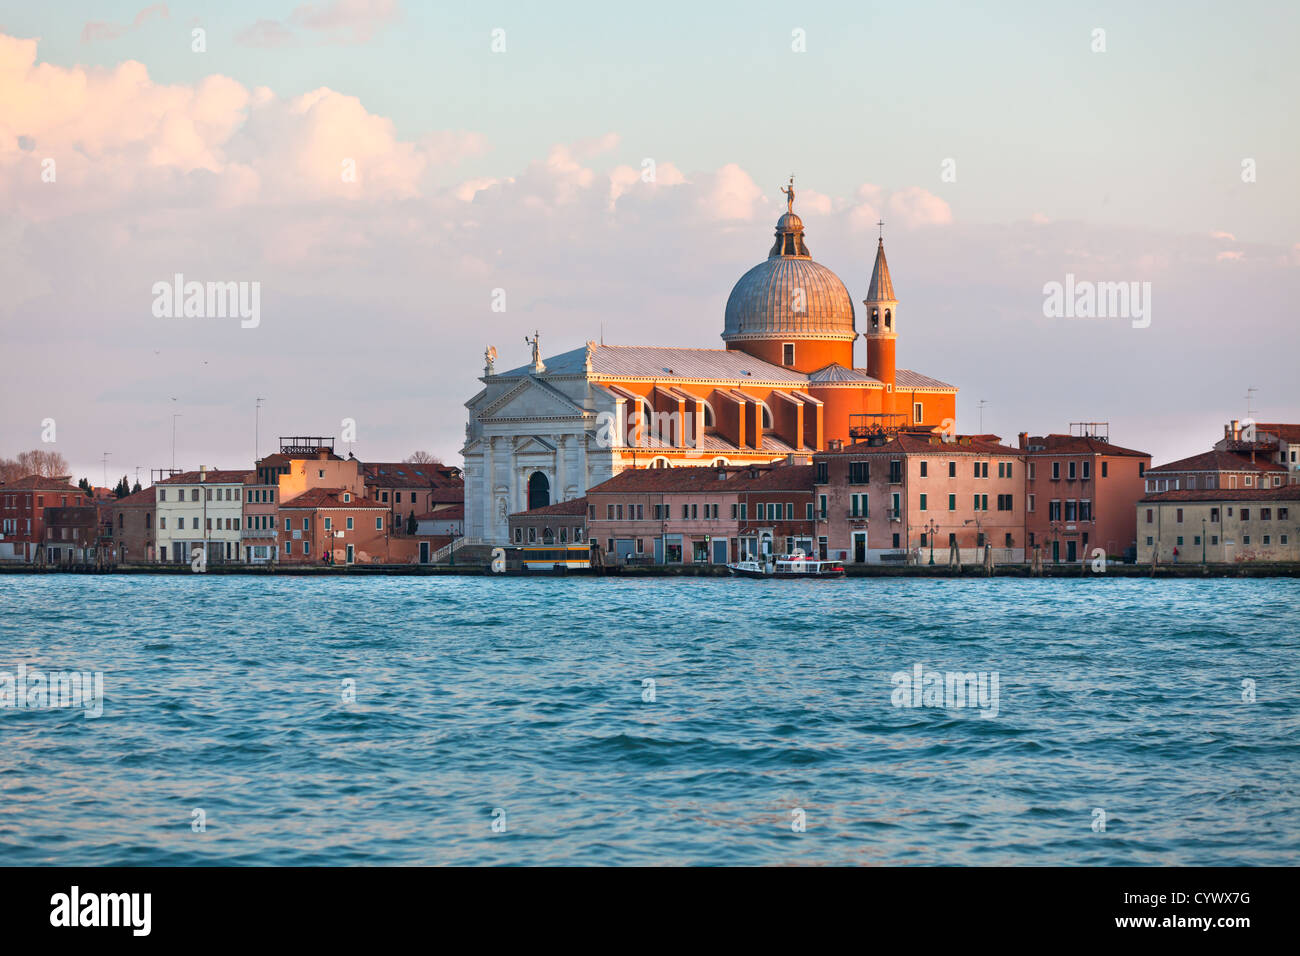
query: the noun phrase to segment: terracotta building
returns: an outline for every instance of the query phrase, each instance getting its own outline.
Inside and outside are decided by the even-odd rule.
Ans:
[[[668,469],[630,469],[587,491],[587,527],[589,538],[596,543],[616,562],[641,561],[658,564],[697,563],[725,564],[746,554],[785,552],[800,543],[811,543],[812,467],[783,461],[776,464]],[[514,519],[527,519],[531,512]]]
[[[943,436],[901,432],[895,436],[848,445],[836,445],[814,457],[814,511],[817,518],[818,552],[821,557],[850,562],[905,562],[909,558],[928,562],[933,545],[935,564],[949,563],[954,551],[964,565],[982,561],[987,545],[999,564],[1025,561],[1024,459],[1021,450],[1000,444],[995,436]]]
[[[39,558],[40,563],[51,565],[87,563],[91,560],[100,529],[98,509],[91,503],[83,506],[47,507],[44,512],[42,552]]]
[[[1150,454],[1111,443],[1103,428],[1080,424],[1077,434],[1020,435],[1019,443],[1026,462],[1026,527],[1028,548],[1042,547],[1044,561],[1070,562],[1090,560],[1094,549],[1103,549],[1107,555],[1117,558],[1132,554],[1138,542],[1133,507],[1145,493],[1144,480],[1150,466]]]
[[[381,504],[344,488],[324,488],[316,487],[295,496],[279,505],[278,551],[277,560],[285,564],[319,564],[329,560],[338,565],[360,563],[390,563],[388,510]]]
[[[79,507],[88,502],[86,494],[79,488],[70,484],[67,476],[49,478],[31,475],[0,485],[0,560],[32,562],[45,553],[41,549],[45,540],[45,509],[55,507]]]
[[[495,370],[496,349],[488,348],[480,393],[469,399],[465,457],[466,535],[501,544],[509,538],[509,514],[575,498],[621,472],[633,468],[760,464],[825,448],[830,440],[846,441],[902,426],[953,430],[957,387],[895,364],[901,316],[882,241],[878,242],[864,305],[865,356],[855,351],[860,334],[853,298],[838,276],[811,258],[801,218],[793,212],[793,186],[787,212],[779,218],[769,256],[735,282],[721,320],[722,349],[598,345],[594,342],[544,359],[537,334],[530,339],[532,362],[508,371]]]

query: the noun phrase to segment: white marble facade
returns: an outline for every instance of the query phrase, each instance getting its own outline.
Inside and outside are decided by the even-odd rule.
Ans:
[[[597,413],[614,410],[615,403],[603,388],[590,386],[585,373],[551,374],[529,367],[500,375],[484,374],[485,388],[465,405],[469,409],[466,444],[463,449],[465,488],[465,536],[503,545],[508,539],[507,515],[529,508],[529,482],[537,473],[545,478],[549,505],[582,496],[588,487],[612,477],[615,472],[615,449],[597,446]]]

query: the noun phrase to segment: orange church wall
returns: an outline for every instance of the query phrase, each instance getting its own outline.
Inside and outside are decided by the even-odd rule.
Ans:
[[[853,341],[841,341],[801,340],[795,337],[787,339],[757,340],[746,340],[726,343],[726,349],[743,351],[757,358],[783,368],[783,344],[791,341],[795,346],[795,363],[789,368],[807,374],[835,363],[852,368],[853,358]]]
[[[882,397],[886,394],[882,388],[842,387],[827,387],[823,388],[809,387],[808,393],[823,402],[823,442],[837,439],[849,441],[849,430],[852,414],[877,413],[882,412]]]

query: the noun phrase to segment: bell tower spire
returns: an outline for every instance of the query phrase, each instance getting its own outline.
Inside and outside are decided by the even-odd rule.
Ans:
[[[881,229],[876,256],[867,297],[864,301],[867,313],[867,370],[870,375],[891,387],[895,384],[895,350],[897,330],[896,325],[897,303],[883,246],[883,222],[878,222]]]

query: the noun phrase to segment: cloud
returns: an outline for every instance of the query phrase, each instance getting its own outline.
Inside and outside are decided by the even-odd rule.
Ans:
[[[89,21],[82,27],[81,42],[92,43],[101,40],[111,40],[116,39],[138,28],[153,15],[163,19],[169,18],[169,11],[165,2],[143,8],[137,13],[131,24],[121,25],[100,21]]]
[[[1240,251],[1229,251],[1225,250],[1220,252],[1216,255],[1216,261],[1237,261],[1244,259],[1244,253]]]
[[[1235,241],[1235,237],[1232,233],[1221,231],[1215,231],[1210,234],[1212,238],[1230,241]]]
[[[95,460],[112,434],[116,459],[158,463],[170,448],[170,394],[185,402],[177,459],[248,466],[242,428],[253,396],[265,396],[263,434],[326,433],[344,416],[362,423],[357,455],[391,459],[426,445],[453,460],[463,438],[463,408],[487,343],[501,347],[501,368],[527,360],[522,334],[541,329],[546,357],[602,335],[611,343],[717,347],[727,295],[738,277],[766,256],[785,197],[758,186],[743,162],[691,167],[689,157],[656,157],[653,178],[613,131],[572,142],[535,143],[530,161],[507,166],[467,163],[489,150],[482,134],[451,129],[409,137],[346,91],[322,88],[290,97],[214,74],[194,83],[157,83],[140,63],[70,68],[39,62],[36,41],[0,36],[0,304],[9,373],[0,378],[0,447],[27,447],[17,423],[56,416],[71,459]],[[908,318],[898,363],[962,386],[963,402],[986,396],[1004,434],[1061,429],[1080,414],[1077,389],[1060,389],[1060,365],[1042,357],[1069,352],[1088,373],[1089,418],[1110,419],[1115,440],[1169,457],[1184,449],[1155,447],[1147,421],[1174,421],[1212,409],[1217,398],[1178,387],[1190,376],[1223,376],[1215,303],[1230,302],[1255,334],[1291,342],[1300,245],[1253,245],[1234,268],[1206,269],[1215,240],[1071,222],[962,223],[940,198],[916,186],[863,184],[848,195],[799,186],[796,202],[817,259],[840,275],[856,302],[866,293],[878,219],[884,218],[895,285]],[[1041,288],[1070,274],[1094,281],[1153,281],[1156,305],[1151,328],[1140,332],[1123,322],[1044,321]],[[200,281],[257,280],[262,288],[262,322],[255,331],[219,321],[161,321],[151,316],[151,285],[178,272]],[[1251,356],[1258,385],[1293,380],[1287,349]],[[60,374],[84,386],[66,393],[46,388],[56,342]],[[1156,397],[1140,408],[1130,401],[1135,380]],[[290,355],[306,377],[277,374],[281,357]],[[41,182],[41,162],[57,161],[57,182]],[[494,289],[507,292],[508,311],[491,311]],[[354,161],[355,182],[340,175],[346,159]],[[1176,369],[1164,360],[1171,347],[1180,350]],[[988,372],[1012,364],[1016,377]]]
[[[304,38],[309,38],[320,44],[358,45],[368,43],[382,28],[400,19],[401,9],[397,0],[334,0],[328,3],[303,3],[292,11],[286,22],[262,18],[238,32],[235,39],[237,44],[255,47],[278,47],[291,45]]]

